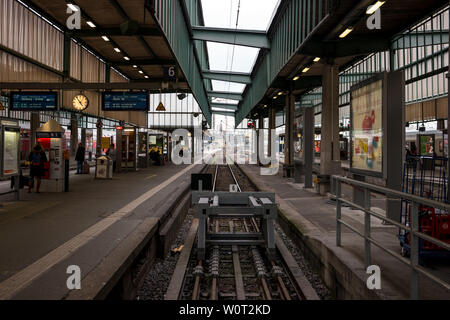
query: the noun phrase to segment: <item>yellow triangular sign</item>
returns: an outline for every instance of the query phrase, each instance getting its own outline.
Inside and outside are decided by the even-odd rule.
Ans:
[[[160,102],[156,109],[156,111],[166,111],[166,109],[162,103],[163,102]]]

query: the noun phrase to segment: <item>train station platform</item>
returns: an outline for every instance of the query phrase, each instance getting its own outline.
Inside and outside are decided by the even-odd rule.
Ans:
[[[276,192],[276,200],[279,206],[279,222],[299,243],[304,252],[308,256],[313,268],[318,272],[338,299],[410,299],[410,268],[387,254],[376,246],[372,246],[372,264],[380,266],[381,272],[381,290],[368,290],[366,283],[368,276],[364,264],[364,239],[344,227],[342,229],[342,247],[336,247],[336,206],[328,197],[320,196],[312,189],[305,189],[302,183],[294,183],[292,179],[283,178],[281,169],[276,176],[266,176],[260,175],[260,167],[253,165],[240,165],[240,167],[260,191]],[[398,230],[395,226],[381,224],[380,220],[372,217],[371,221],[373,238],[386,245],[388,249],[400,253],[400,245],[397,238]],[[450,299],[450,292],[430,280],[420,277],[420,299]],[[344,221],[359,230],[363,230],[364,222],[364,215],[362,211],[342,207],[342,216]],[[450,278],[450,268],[445,261],[433,261],[423,266],[429,271],[448,282]],[[385,199],[377,194],[372,194],[372,210],[385,215]],[[350,186],[343,188],[344,198],[351,198],[352,190]]]
[[[199,172],[204,165],[173,165],[169,164],[116,175],[110,180],[96,180],[92,175],[71,175],[70,193],[27,193],[27,189],[21,190],[20,201],[0,198],[2,205],[0,209],[0,278],[0,299],[59,299],[66,298],[93,299],[108,285],[111,277],[118,278],[145,242],[164,226],[171,221],[171,215],[180,198],[190,198],[185,194],[190,185],[190,174]],[[81,290],[72,291],[78,297],[70,297],[66,282],[69,276],[66,268],[71,265],[79,266],[81,273]]]

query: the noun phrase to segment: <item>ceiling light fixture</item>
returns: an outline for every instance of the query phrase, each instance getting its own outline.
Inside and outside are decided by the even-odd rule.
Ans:
[[[349,27],[339,35],[339,38],[344,38],[353,31],[353,27]]]
[[[73,3],[68,3],[67,5],[71,10],[75,12],[76,11],[78,11],[78,7],[72,4]]]
[[[89,21],[86,22],[90,27],[95,28],[96,26],[93,22]]]
[[[130,58],[126,56],[124,56],[124,59],[128,61],[130,60]]]
[[[122,51],[118,48],[116,47],[115,46],[114,50],[119,53],[120,52]]]
[[[106,36],[102,36],[102,39],[105,41],[109,41],[109,38]]]
[[[309,71],[310,69],[310,67],[306,66],[308,67],[305,67],[302,71],[302,73],[305,73]]]
[[[278,92],[278,94],[279,96],[283,94],[283,92]]]
[[[366,14],[371,15],[377,11],[386,1],[378,1],[373,5],[368,7],[367,12],[366,10]]]
[[[133,65],[133,68],[137,68],[137,65]]]
[[[141,70],[138,71],[140,72],[138,73],[143,74],[143,71]]]
[[[301,76],[295,76],[293,79],[293,81],[297,81],[300,77]]]
[[[322,59],[320,57],[316,57],[313,61],[316,62],[318,62]]]
[[[148,79],[150,77],[146,75],[145,74],[145,78]]]

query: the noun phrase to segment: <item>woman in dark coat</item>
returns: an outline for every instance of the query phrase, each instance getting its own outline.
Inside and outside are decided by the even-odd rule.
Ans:
[[[45,175],[44,164],[47,160],[46,155],[40,143],[38,141],[29,155],[30,169],[30,175],[29,188],[28,193],[30,193],[33,185],[33,181],[36,177],[37,182],[36,187],[36,193],[39,193],[39,190],[41,182],[41,177]]]

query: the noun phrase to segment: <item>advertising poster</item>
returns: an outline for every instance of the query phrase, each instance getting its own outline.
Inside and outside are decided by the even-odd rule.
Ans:
[[[295,119],[294,128],[294,159],[298,161],[303,159],[304,144],[303,129],[303,114]]]
[[[14,175],[18,174],[18,166],[19,144],[19,131],[14,129],[5,128],[4,134],[3,163],[3,175]]]
[[[361,88],[357,89],[352,92],[351,118],[352,130],[351,134],[352,142],[352,160],[351,165],[352,169],[356,169],[381,174],[383,171],[383,129],[382,125],[383,121],[383,81],[379,80]]]

